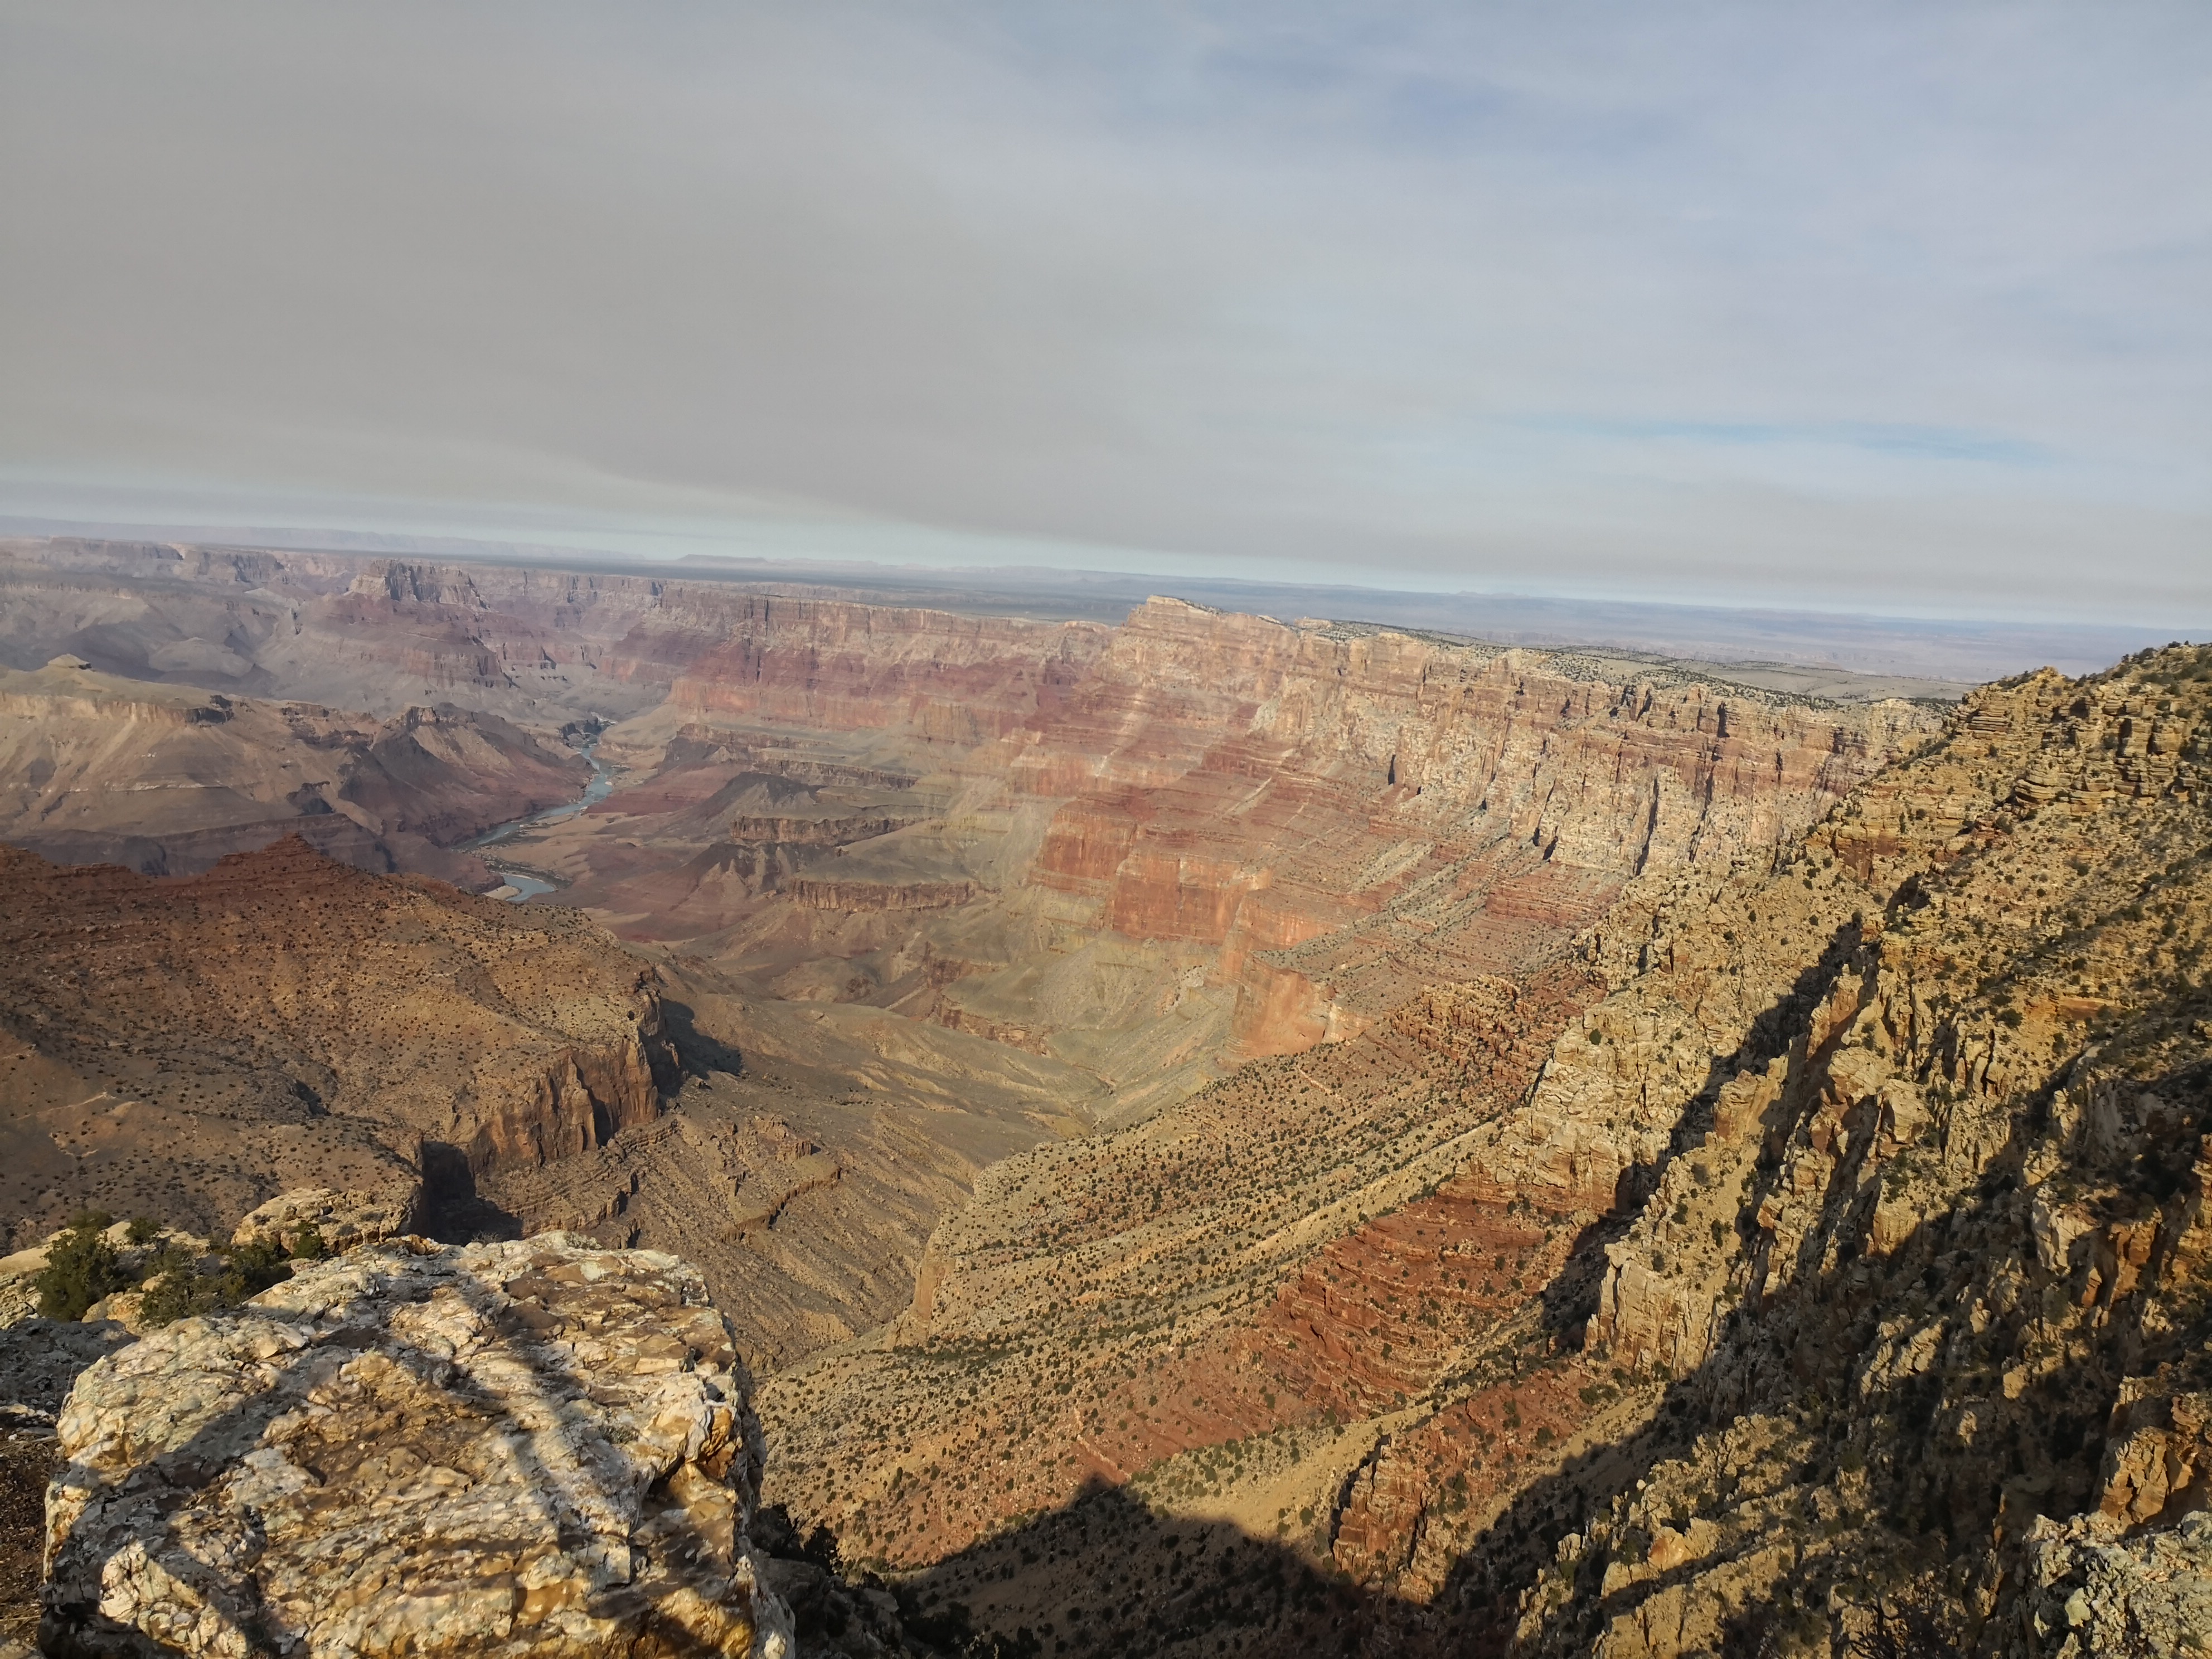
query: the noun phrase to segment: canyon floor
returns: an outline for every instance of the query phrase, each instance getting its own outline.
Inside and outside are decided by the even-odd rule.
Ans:
[[[1,855],[7,1217],[21,1248],[88,1205],[218,1232],[287,1186],[410,1187],[424,1226],[456,1239],[558,1230],[695,1261],[761,1382],[765,1497],[954,1632],[1020,1652],[2108,1653],[2212,1628],[2206,1194],[2212,1025],[2203,975],[2212,654],[2179,647],[2075,682],[2049,673],[1917,702],[1864,682],[1237,615],[1154,599],[1115,626],[581,573],[118,544],[16,546],[0,573],[9,727]],[[581,788],[589,732],[614,787],[586,808],[471,854],[461,844]],[[524,905],[469,895],[512,869],[554,890]]]

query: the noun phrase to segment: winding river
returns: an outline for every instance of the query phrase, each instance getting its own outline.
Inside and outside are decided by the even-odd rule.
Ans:
[[[525,830],[558,822],[580,813],[611,793],[614,784],[611,770],[595,754],[601,733],[594,732],[580,745],[579,753],[591,763],[593,776],[579,799],[497,825],[472,839],[459,844],[455,850],[475,853],[514,890],[507,896],[511,902],[520,902],[556,890],[554,884],[528,872],[514,868],[485,851]]]

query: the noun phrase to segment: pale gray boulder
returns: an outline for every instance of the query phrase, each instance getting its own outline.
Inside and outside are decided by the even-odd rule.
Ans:
[[[745,1535],[759,1480],[762,1443],[745,1372],[696,1271],[672,1257],[552,1233],[522,1242],[442,1248],[413,1237],[365,1246],[317,1264],[227,1314],[179,1321],[100,1360],[79,1377],[57,1424],[65,1464],[47,1498],[48,1569],[40,1644],[52,1655],[363,1655],[740,1656],[781,1659],[793,1651],[792,1624]]]

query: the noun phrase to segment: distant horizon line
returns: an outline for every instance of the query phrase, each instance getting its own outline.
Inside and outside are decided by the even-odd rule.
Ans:
[[[1856,624],[1879,629],[2001,636],[2039,635],[2089,642],[2142,638],[2172,627],[2172,623],[2068,621],[2057,618],[1849,610],[1812,603],[1603,596],[1565,590],[1515,586],[1392,586],[1308,579],[1115,569],[1032,562],[955,564],[794,553],[777,556],[736,552],[638,553],[608,547],[380,530],[98,520],[0,513],[0,536],[34,539],[140,540],[263,551],[444,558],[484,562],[605,563],[641,570],[722,565],[786,573],[881,573],[907,585],[1018,574],[1064,590],[1117,586],[1126,593],[1154,584],[1366,597],[1395,604],[1426,598],[1575,610],[1666,613],[1686,622],[1697,618]],[[2186,633],[2154,643],[2195,643]],[[1330,620],[1349,623],[1370,619],[1341,616]],[[794,580],[785,573],[763,580]]]

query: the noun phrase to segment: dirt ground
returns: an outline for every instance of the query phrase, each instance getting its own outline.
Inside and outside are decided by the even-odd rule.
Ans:
[[[48,1435],[0,1428],[0,1644],[10,1639],[29,1644],[34,1637],[38,1617],[37,1592],[40,1578],[45,1490],[55,1464],[55,1440]]]

